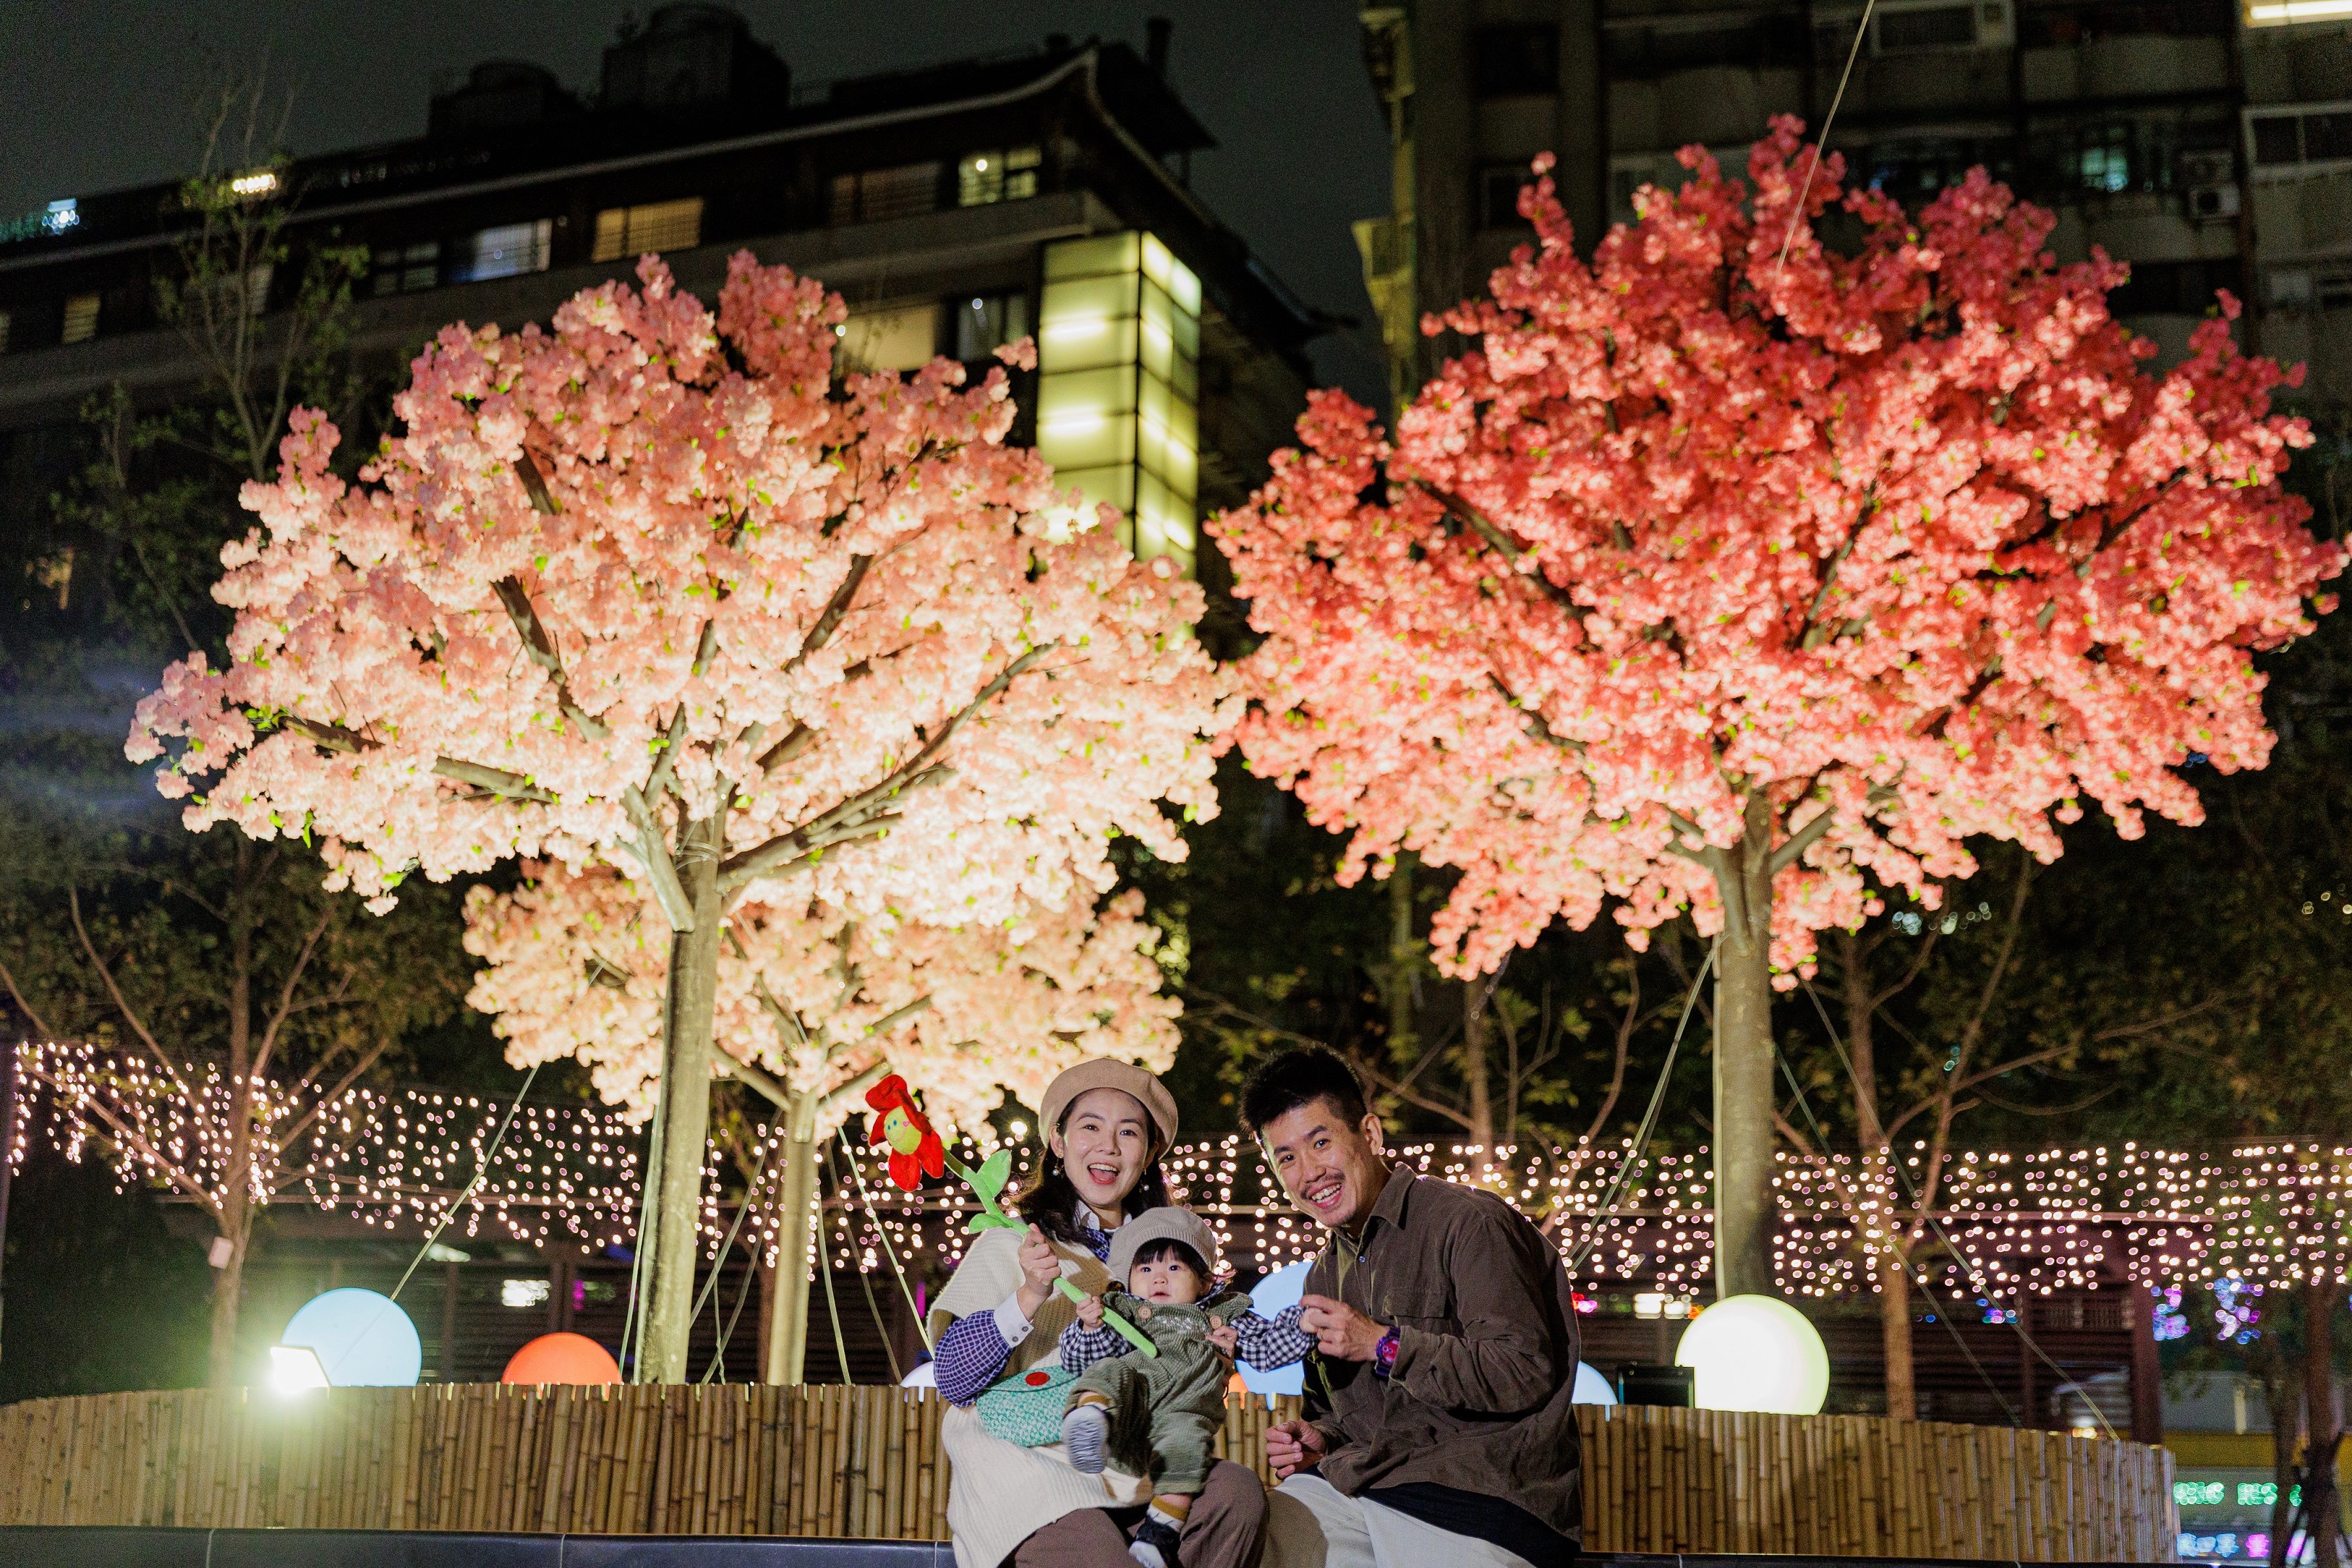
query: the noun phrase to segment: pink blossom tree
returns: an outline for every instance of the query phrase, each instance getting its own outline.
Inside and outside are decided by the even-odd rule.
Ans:
[[[953,927],[860,919],[793,886],[770,885],[729,915],[717,979],[714,1031],[719,1067],[776,1105],[784,1135],[768,1369],[772,1381],[800,1381],[820,1152],[886,1070],[906,1074],[945,1133],[973,1130],[1009,1096],[1034,1105],[1055,1073],[1082,1059],[1111,1055],[1159,1070],[1173,1060],[1179,1002],[1159,992],[1158,930],[1141,919],[1142,895],[1130,889],[1101,905],[1079,898],[1059,910],[1025,907],[1005,923]],[[641,1120],[656,1105],[670,943],[647,915],[644,894],[614,873],[538,866],[532,881],[510,894],[477,887],[468,898],[467,946],[486,961],[468,1000],[495,1016],[514,1066],[572,1058],[589,1066],[600,1093]]]
[[[314,413],[297,414],[278,482],[244,492],[263,524],[227,550],[216,597],[238,612],[226,671],[188,658],[139,709],[132,758],[163,757],[161,787],[193,798],[186,823],[315,838],[343,886],[383,907],[405,876],[478,873],[510,855],[614,868],[648,890],[667,928],[657,1206],[642,1376],[683,1377],[721,941],[730,908],[749,900],[808,896],[864,920],[992,923],[1108,889],[1108,840],[1124,832],[1161,856],[1183,855],[1174,816],[1213,812],[1209,739],[1224,722],[1222,678],[1185,629],[1201,603],[1196,586],[1129,556],[1108,528],[1077,529],[1034,453],[1003,444],[1013,413],[1001,368],[971,388],[956,364],[835,380],[832,353],[844,307],[816,283],[737,256],[714,318],[648,257],[635,289],[614,282],[580,292],[543,329],[445,328],[393,405],[400,426],[350,485],[330,468],[338,432]]]
[[[1494,297],[1429,321],[1475,340],[1402,412],[1392,440],[1344,395],[1318,395],[1253,505],[1213,525],[1265,641],[1247,667],[1258,707],[1239,732],[1252,767],[1295,788],[1317,821],[1350,831],[1349,875],[1382,875],[1402,849],[1460,873],[1432,934],[1443,969],[1486,971],[1558,919],[1581,929],[1610,904],[1632,943],[1683,911],[1717,939],[1717,1281],[1725,1294],[1771,1289],[1772,994],[1812,964],[1815,931],[1859,924],[1892,892],[1934,904],[1937,880],[1972,873],[1971,837],[2014,840],[2046,862],[2089,802],[2134,837],[2147,810],[2193,825],[2200,799],[2177,769],[2195,754],[2225,770],[2262,766],[2271,747],[2252,654],[2307,631],[2344,554],[2315,539],[2278,477],[2306,427],[2270,411],[2271,390],[2295,378],[2232,347],[2226,295],[2180,364],[2158,377],[2105,303],[2127,268],[2104,256],[2062,268],[2044,248],[2053,220],[1977,171],[1914,216],[1800,144],[1801,124],[1781,119],[1749,157],[1752,193],[1693,148],[1680,191],[1641,190],[1636,211],[1580,259],[1548,177],[1522,195],[1538,240],[1493,276]],[[1813,226],[1838,206],[1859,234],[1851,254],[1829,249]]]

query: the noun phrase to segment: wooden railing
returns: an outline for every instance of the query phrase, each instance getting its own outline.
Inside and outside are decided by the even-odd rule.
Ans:
[[[29,1402],[0,1409],[0,1524],[92,1524],[943,1538],[947,1475],[937,1444],[940,1400],[891,1387],[732,1385],[526,1389],[485,1384],[341,1390],[287,1398],[263,1390],[140,1393]],[[1586,1407],[1583,1417],[1587,1549],[1597,1552],[1723,1552],[2063,1561],[2169,1561],[2176,1530],[2170,1457],[2162,1448],[2048,1433],[1847,1416],[1789,1417],[1655,1408]],[[1262,1432],[1296,1404],[1234,1397],[1223,1439],[1227,1455],[1262,1467]]]

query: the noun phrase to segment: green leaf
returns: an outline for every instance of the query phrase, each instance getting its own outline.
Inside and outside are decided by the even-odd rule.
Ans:
[[[992,1201],[1002,1192],[1009,1179],[1012,1155],[1010,1147],[998,1150],[986,1161],[976,1174],[973,1184],[975,1189],[985,1198]]]

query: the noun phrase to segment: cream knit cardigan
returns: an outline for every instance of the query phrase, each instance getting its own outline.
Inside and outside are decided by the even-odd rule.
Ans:
[[[1151,1496],[1149,1480],[1110,1470],[1093,1477],[1072,1468],[1063,1445],[1024,1448],[988,1433],[973,1408],[950,1406],[943,1418],[940,1442],[951,1467],[947,1512],[958,1568],[997,1568],[1024,1539],[1054,1521],[1084,1508],[1142,1506]],[[929,1315],[934,1339],[952,1321],[974,1312],[991,1312],[1022,1285],[1017,1252],[1026,1230],[992,1229],[976,1237]],[[1011,1350],[999,1381],[1024,1373],[1041,1363],[1058,1366],[1058,1340],[1076,1310],[1057,1291],[1037,1311],[1027,1337]],[[1104,1267],[1087,1248],[1054,1243],[1063,1274],[1089,1293],[1098,1293],[1109,1281]]]

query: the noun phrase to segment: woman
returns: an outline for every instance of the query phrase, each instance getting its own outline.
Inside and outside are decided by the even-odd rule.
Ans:
[[[989,1433],[971,1405],[987,1387],[1040,1366],[1057,1366],[1057,1342],[1075,1310],[1053,1287],[1063,1275],[1091,1294],[1108,1282],[1104,1262],[1118,1226],[1169,1200],[1160,1163],[1178,1131],[1174,1100],[1154,1076],[1128,1063],[1099,1058],[1065,1070],[1050,1084],[1039,1110],[1047,1149],[1034,1181],[1014,1205],[1027,1230],[991,1229],[977,1237],[934,1306],[935,1364],[939,1391],[954,1405],[942,1425],[942,1443],[952,1467],[948,1514],[960,1568],[1134,1568],[1127,1536],[1151,1495],[1148,1480],[1110,1471],[1093,1477],[1072,1468],[1060,1444],[1025,1448]],[[1178,1553],[1183,1568],[1244,1568],[1255,1556],[1266,1509],[1263,1489],[1253,1471],[1221,1460],[1190,1510]]]

